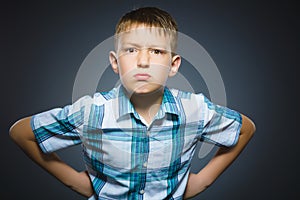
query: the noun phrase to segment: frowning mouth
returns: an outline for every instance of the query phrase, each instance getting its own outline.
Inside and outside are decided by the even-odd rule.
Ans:
[[[138,73],[140,74],[136,74],[135,73],[134,78],[139,81],[144,81],[148,80],[151,76],[151,75],[144,73]]]

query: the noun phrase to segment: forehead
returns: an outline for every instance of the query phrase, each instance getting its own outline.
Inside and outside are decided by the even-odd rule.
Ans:
[[[157,46],[169,49],[171,44],[171,35],[161,28],[153,27],[137,26],[139,27],[132,27],[124,32],[121,33],[117,35],[117,38],[118,44],[122,46],[128,44],[135,44],[141,46]]]

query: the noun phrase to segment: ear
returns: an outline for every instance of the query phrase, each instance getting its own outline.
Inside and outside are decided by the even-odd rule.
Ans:
[[[176,55],[172,57],[172,62],[169,74],[169,77],[172,77],[176,75],[180,66],[181,62],[181,57],[178,55]]]
[[[118,67],[118,63],[116,53],[114,51],[110,51],[109,53],[109,57],[110,63],[114,72],[117,74],[119,73]]]

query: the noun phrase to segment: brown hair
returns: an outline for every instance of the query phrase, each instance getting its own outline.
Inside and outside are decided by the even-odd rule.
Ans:
[[[158,27],[162,28],[166,30],[178,31],[177,23],[176,22],[169,13],[158,8],[154,7],[142,7],[144,8],[139,8],[135,10],[131,11],[127,13],[121,18],[116,26],[116,32],[117,34],[122,32],[128,30],[128,28],[135,24],[143,24],[148,25],[152,27]]]
[[[171,45],[173,50],[175,50],[177,45],[177,35],[178,27],[176,22],[169,13],[158,8],[154,7],[143,7],[131,11],[122,16],[121,18],[117,24],[115,30],[115,34],[119,34],[123,32],[127,31],[134,26],[137,26],[142,24],[151,27],[163,28],[164,33],[168,33],[172,38],[172,43]]]

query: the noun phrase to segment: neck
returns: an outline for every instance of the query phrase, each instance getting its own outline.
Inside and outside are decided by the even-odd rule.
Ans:
[[[161,105],[163,96],[164,88],[164,87],[161,88],[151,93],[143,94],[139,94],[133,93],[131,97],[130,96],[130,100],[134,107],[137,112],[138,112],[149,124],[158,111]]]

